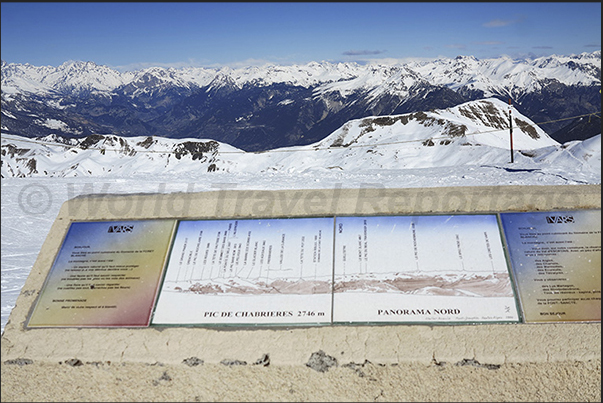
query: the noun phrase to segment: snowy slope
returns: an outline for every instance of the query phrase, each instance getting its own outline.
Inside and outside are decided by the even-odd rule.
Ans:
[[[30,139],[2,134],[2,177],[50,176],[54,177],[77,176],[101,176],[113,174],[129,175],[135,173],[160,173],[196,171],[208,172],[219,166],[223,169],[229,166],[230,161],[223,161],[220,153],[243,152],[233,147],[211,140],[187,139],[177,140],[154,137],[136,137],[124,138],[117,136],[92,136],[82,139],[66,139],[54,136],[41,137],[35,143]]]
[[[558,167],[565,167],[568,171],[573,170],[598,172],[600,176],[601,168],[601,136],[600,134],[589,139],[582,141],[574,141],[564,144],[561,148],[557,147],[549,147],[537,150],[533,155],[534,161],[540,164],[546,164]]]
[[[258,153],[249,153],[213,140],[184,139],[180,140],[156,137],[89,136],[83,139],[65,139],[54,136],[41,137],[38,144],[20,137],[2,134],[2,177],[81,176],[129,175],[133,173],[172,173],[225,171],[230,172],[261,172],[266,171],[301,172],[310,168],[348,170],[421,168],[502,163],[510,159],[509,106],[499,100],[492,98],[466,103],[449,109],[390,116],[372,117],[350,121],[322,141],[306,146],[289,147]],[[519,159],[529,160],[531,154],[526,151],[547,147],[562,148],[559,144],[523,115],[513,111],[513,146]]]

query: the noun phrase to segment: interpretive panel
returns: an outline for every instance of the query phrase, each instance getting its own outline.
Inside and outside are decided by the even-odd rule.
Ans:
[[[333,233],[334,217],[324,218],[213,220],[184,220],[179,222],[163,282],[151,324],[168,325],[216,324],[221,325],[252,324],[329,324],[331,320],[332,295]]]
[[[148,326],[175,226],[177,220],[142,220],[138,221],[72,222],[29,319],[27,327],[108,327],[117,326],[128,327]]]
[[[337,217],[336,224],[333,321],[338,322],[514,322],[519,320],[518,309],[502,243],[500,231],[496,215],[436,215],[432,216],[401,216]]]
[[[525,322],[548,322],[601,321],[601,210],[596,210],[511,213],[500,214]]]

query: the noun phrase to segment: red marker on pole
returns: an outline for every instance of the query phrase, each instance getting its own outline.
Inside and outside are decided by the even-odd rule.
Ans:
[[[513,156],[513,139],[512,120],[512,114],[511,116],[512,111],[511,102],[511,98],[509,98],[509,115],[510,135],[510,145],[511,159],[511,163],[515,162],[514,161]]]

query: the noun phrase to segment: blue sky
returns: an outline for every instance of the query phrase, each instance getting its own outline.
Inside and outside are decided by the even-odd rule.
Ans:
[[[408,2],[258,3],[251,2],[227,3],[119,3],[53,3],[1,2],[1,57],[5,62],[57,66],[69,60],[91,61],[121,70],[132,70],[151,66],[172,67],[196,66],[201,67],[237,67],[270,63],[286,65],[325,61],[335,62],[400,61],[469,55],[482,59],[503,56],[520,57],[577,54],[601,49],[601,2],[512,2],[508,3],[494,2],[471,3],[457,2]]]

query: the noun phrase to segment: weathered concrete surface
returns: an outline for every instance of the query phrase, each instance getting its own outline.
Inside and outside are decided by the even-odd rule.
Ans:
[[[497,369],[472,366],[457,366],[454,362],[443,365],[400,364],[396,366],[367,363],[363,365],[333,368],[323,373],[304,366],[227,366],[219,364],[205,364],[190,368],[184,364],[164,366],[132,363],[116,364],[85,364],[76,367],[55,363],[3,366],[2,371],[2,402],[15,401],[31,402],[40,401],[127,401],[150,402],[260,401],[335,402],[349,401],[370,402],[374,401],[477,402],[594,402],[601,401],[601,373],[600,362],[573,361],[560,363],[526,363],[506,364]]]
[[[193,193],[79,197],[65,203],[53,225],[7,323],[2,340],[2,401],[295,401],[364,401],[368,400],[415,401],[600,401],[601,323],[525,324],[332,326],[297,328],[246,328],[223,330],[218,328],[78,329],[24,329],[24,324],[71,221],[160,218],[229,218],[473,212],[540,211],[601,208],[601,185],[574,185],[570,186],[530,186],[406,189],[351,189],[268,191],[224,191]]]

